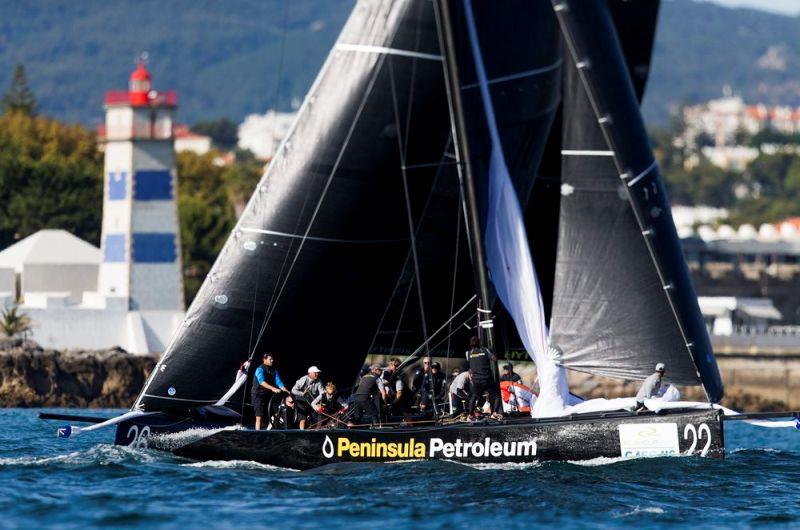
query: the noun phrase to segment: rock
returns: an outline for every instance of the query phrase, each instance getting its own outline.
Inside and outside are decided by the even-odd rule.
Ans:
[[[132,355],[119,348],[104,350],[68,350],[64,351],[46,350],[31,340],[13,339],[0,340],[0,407],[63,407],[126,408],[131,406],[157,361],[157,355]]]

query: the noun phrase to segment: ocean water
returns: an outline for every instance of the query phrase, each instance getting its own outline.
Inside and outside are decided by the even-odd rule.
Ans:
[[[505,529],[557,526],[564,528],[664,528],[668,527],[729,528],[800,528],[800,431],[785,429],[763,429],[739,423],[726,424],[727,458],[723,461],[694,458],[665,458],[630,461],[605,460],[586,463],[552,463],[475,467],[447,462],[336,465],[299,473],[248,462],[193,462],[154,451],[113,447],[111,430],[86,434],[70,441],[55,438],[57,423],[38,420],[36,410],[0,409],[0,528],[234,528],[327,529],[458,528]],[[112,415],[113,411],[90,411],[91,415]]]

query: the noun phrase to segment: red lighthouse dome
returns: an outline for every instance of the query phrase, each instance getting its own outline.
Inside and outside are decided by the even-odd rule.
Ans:
[[[130,103],[133,105],[147,105],[149,102],[149,94],[151,90],[151,75],[142,62],[139,62],[136,69],[131,73],[129,81],[129,87]]]

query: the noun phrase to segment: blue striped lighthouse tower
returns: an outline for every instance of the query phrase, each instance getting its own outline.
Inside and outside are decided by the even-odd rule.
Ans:
[[[129,309],[135,311],[184,311],[180,241],[177,206],[177,175],[175,163],[173,127],[177,102],[176,92],[158,92],[153,90],[151,76],[142,60],[130,77],[129,91],[107,91],[105,101],[105,132],[104,197],[101,248],[104,255],[99,277],[99,292],[106,296],[127,297]]]

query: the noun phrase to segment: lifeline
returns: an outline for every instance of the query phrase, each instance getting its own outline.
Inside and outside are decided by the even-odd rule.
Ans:
[[[460,438],[450,443],[438,438],[430,439],[429,446],[412,438],[405,442],[378,442],[374,437],[368,442],[351,442],[348,438],[342,437],[337,440],[337,456],[341,457],[345,455],[355,458],[423,458],[427,457],[432,458],[439,456],[447,458],[460,457],[468,457],[535,456],[537,451],[537,444],[535,440],[498,442],[486,437],[483,441],[473,442],[463,442]]]

